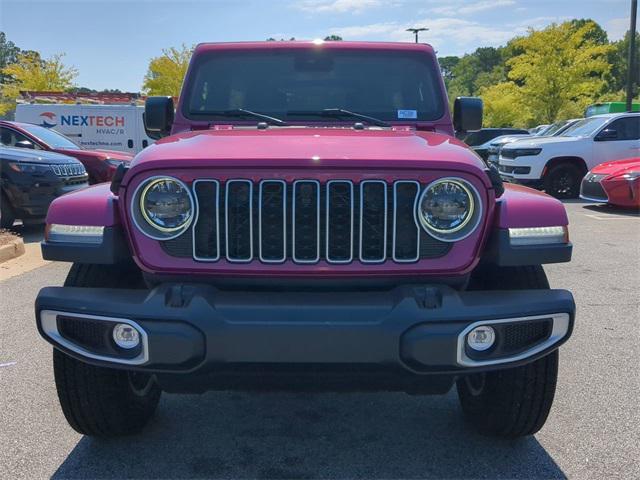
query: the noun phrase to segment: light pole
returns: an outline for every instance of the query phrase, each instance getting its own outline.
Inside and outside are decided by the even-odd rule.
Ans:
[[[418,43],[419,41],[419,32],[423,31],[427,31],[430,29],[423,27],[420,27],[416,28],[410,28],[406,29],[406,31],[414,33],[415,37],[415,43]]]
[[[636,55],[635,51],[636,49],[636,27],[637,5],[637,0],[632,0],[631,3],[629,41],[628,62],[627,68],[628,72],[626,95],[626,110],[630,113],[632,110],[634,77],[637,75],[635,63]]]

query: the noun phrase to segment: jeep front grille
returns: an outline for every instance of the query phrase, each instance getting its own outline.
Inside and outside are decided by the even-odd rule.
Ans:
[[[169,256],[191,257],[198,261],[213,262],[224,259],[230,262],[246,262],[258,260],[264,263],[279,263],[289,260],[299,264],[311,264],[323,261],[333,264],[346,264],[356,260],[362,263],[380,263],[390,260],[399,263],[415,262],[421,259],[442,257],[450,250],[451,244],[437,240],[428,235],[416,224],[414,213],[416,199],[420,192],[420,184],[415,181],[401,180],[390,184],[382,180],[367,180],[357,183],[346,180],[332,180],[322,184],[316,180],[299,180],[289,183],[279,180],[265,180],[254,182],[244,179],[234,179],[224,182],[200,179],[193,182],[193,189],[198,205],[198,216],[192,227],[178,238],[160,243]]]

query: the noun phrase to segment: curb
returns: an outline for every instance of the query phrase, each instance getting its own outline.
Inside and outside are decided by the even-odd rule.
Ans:
[[[18,238],[9,243],[0,247],[0,264],[6,261],[17,257],[25,253],[25,248],[24,243],[22,238]]]

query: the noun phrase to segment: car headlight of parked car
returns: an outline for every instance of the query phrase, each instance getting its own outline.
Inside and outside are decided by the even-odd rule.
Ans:
[[[459,178],[444,178],[435,181],[428,185],[421,194],[417,207],[416,214],[421,225],[425,231],[433,237],[442,241],[451,242],[458,241],[468,236],[477,228],[482,212],[481,202],[476,189],[468,182]]]
[[[137,227],[145,234],[151,238],[159,240],[168,240],[176,237],[183,233],[190,225],[195,215],[195,203],[191,191],[183,182],[174,177],[153,177],[140,184],[136,190],[131,207],[133,220]]]
[[[622,178],[629,181],[633,181],[639,179],[640,179],[640,171],[629,171],[620,176],[622,177]]]
[[[523,156],[533,156],[538,155],[542,152],[542,148],[516,148],[512,149],[504,148],[501,151],[501,155],[505,158],[515,158]]]
[[[120,165],[123,164],[127,163],[126,162],[122,160],[109,158],[106,158],[105,161],[107,164],[116,168]]]
[[[9,162],[9,167],[13,170],[20,173],[37,174],[44,174],[52,170],[49,164],[26,163],[20,162]]]

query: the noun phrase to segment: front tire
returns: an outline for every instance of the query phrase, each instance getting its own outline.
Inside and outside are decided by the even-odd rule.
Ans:
[[[141,431],[153,415],[160,399],[161,391],[152,376],[90,365],[75,359],[54,348],[53,358],[55,382],[62,411],[71,427],[81,434],[100,437],[114,437],[137,433]]]
[[[577,198],[579,194],[581,181],[584,175],[583,171],[575,165],[570,163],[561,163],[549,169],[544,178],[543,184],[546,193],[560,199],[570,199]]]
[[[143,429],[155,412],[162,392],[152,375],[90,365],[74,358],[54,348],[53,357],[55,382],[62,411],[71,427],[81,434],[100,437],[114,437],[137,433]],[[74,264],[71,269],[65,282],[65,286],[92,288],[139,288],[141,284],[140,272],[131,264],[115,266],[83,264]]]
[[[524,366],[483,373],[478,373],[460,377],[457,381],[457,391],[466,421],[481,433],[486,435],[511,438],[532,435],[541,429],[549,414],[555,394],[558,370],[558,351],[556,350],[546,356]],[[497,267],[491,266],[475,272],[469,289],[483,290],[549,289],[549,283],[541,266],[510,267]]]
[[[6,196],[3,193],[0,197],[0,228],[9,229],[12,227],[15,220],[15,215],[11,206]]]

